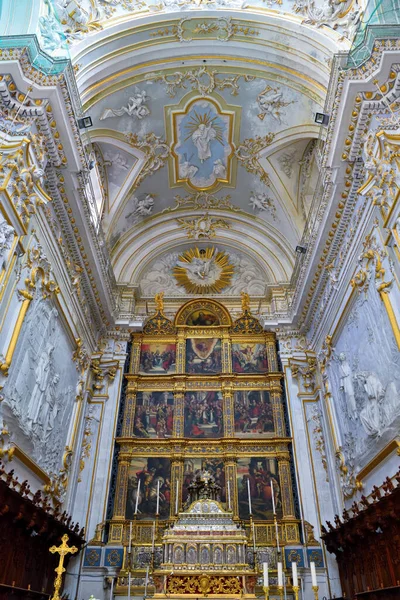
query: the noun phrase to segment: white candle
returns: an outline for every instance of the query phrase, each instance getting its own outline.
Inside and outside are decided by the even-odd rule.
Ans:
[[[138,483],[136,494],[135,512],[135,516],[137,514],[139,501],[140,489],[141,480],[139,478]]]
[[[251,495],[250,492],[250,482],[248,478],[247,480],[247,484],[248,496],[249,514],[250,515],[252,515]]]
[[[269,578],[268,567],[268,563],[263,563],[263,583],[264,587],[269,587]]]
[[[128,600],[130,600],[131,596],[131,574],[129,571],[128,580]]]
[[[157,496],[156,513],[157,517],[159,514],[159,503],[160,497],[159,499],[160,489],[160,481],[158,478],[157,485]]]
[[[292,562],[292,572],[293,586],[298,586],[298,579],[297,568],[297,564],[296,562]]]
[[[279,587],[283,587],[283,575],[282,562],[278,562],[278,585]]]
[[[179,494],[179,479],[177,479],[176,484],[176,494],[175,503],[176,501],[175,508],[175,513],[178,514],[178,510]]]
[[[315,587],[317,586],[317,580],[316,575],[315,562],[310,562],[311,576],[312,582],[312,586]]]
[[[132,542],[132,522],[130,522],[129,539],[129,543],[128,550],[129,554],[131,552]]]
[[[148,564],[146,569],[145,586],[145,590],[144,595],[146,599],[147,596],[148,581],[149,575],[149,566]]]
[[[155,542],[155,526],[156,524],[154,520],[153,522],[152,539],[152,552],[154,552]]]
[[[227,487],[228,501],[228,510],[231,510],[231,506],[230,489],[230,482],[228,479],[227,483]]]
[[[276,512],[275,501],[274,497],[274,493],[273,482],[271,478],[270,481],[271,493],[272,503],[273,513],[275,516]]]
[[[110,596],[110,600],[113,600],[113,595],[114,581],[114,577],[112,577],[111,580],[111,585]]]

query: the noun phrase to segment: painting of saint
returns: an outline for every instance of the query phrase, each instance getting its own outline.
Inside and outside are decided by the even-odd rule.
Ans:
[[[239,509],[239,513],[240,517],[245,519],[250,517],[248,491],[250,488],[251,506],[252,514],[254,519],[273,520],[272,490],[274,495],[277,517],[282,518],[282,507],[280,482],[278,472],[278,461],[274,458],[266,458],[254,457],[252,458],[239,458],[237,465],[237,478]]]
[[[218,438],[223,436],[223,418],[222,395],[220,392],[211,392],[195,391],[185,393],[184,406],[184,436],[190,438]]]
[[[273,413],[269,393],[265,391],[236,391],[234,394],[234,401],[235,433],[237,437],[251,437],[255,435],[259,436],[272,433],[274,432],[274,424]]]
[[[233,371],[237,373],[264,373],[268,371],[268,365],[267,361],[266,348],[264,344],[254,343],[236,343],[232,345],[232,363]]]
[[[128,484],[126,510],[126,519],[134,519],[136,503],[137,503],[137,519],[153,518],[156,513],[158,481],[160,490],[159,499],[159,512],[161,518],[168,518],[169,514],[171,493],[171,466],[170,459],[153,457],[149,458],[140,457],[136,457],[131,460],[128,475]]]
[[[218,317],[211,312],[206,309],[205,310],[195,311],[189,315],[187,319],[186,324],[190,326],[200,326],[204,327],[213,326],[219,325],[219,321]]]
[[[195,458],[185,459],[184,466],[183,484],[182,493],[182,499],[185,504],[188,501],[189,497],[188,487],[195,480],[196,476],[201,474],[204,471],[208,471],[214,480],[214,481],[221,489],[221,495],[219,499],[222,502],[226,502],[226,487],[224,462],[217,458]]]
[[[139,373],[143,375],[165,375],[175,373],[176,367],[176,348],[175,344],[157,343],[142,344],[141,349]]]
[[[172,392],[156,392],[140,392],[137,394],[134,420],[134,436],[142,438],[168,438],[172,437],[173,427],[174,397]]]
[[[221,373],[221,343],[220,339],[214,338],[192,338],[187,340],[186,351],[186,373],[209,374],[216,374]]]

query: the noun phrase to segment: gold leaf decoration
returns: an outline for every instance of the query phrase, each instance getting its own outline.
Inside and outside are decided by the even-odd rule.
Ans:
[[[173,270],[173,274],[179,285],[183,286],[188,293],[219,293],[230,284],[234,271],[234,267],[229,261],[229,255],[212,247],[201,249],[197,247],[190,249],[179,256],[177,263]]]

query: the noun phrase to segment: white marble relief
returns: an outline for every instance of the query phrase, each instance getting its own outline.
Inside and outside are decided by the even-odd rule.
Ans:
[[[9,426],[13,442],[19,446],[37,462],[47,473],[57,473],[61,465],[61,460],[65,445],[68,428],[73,407],[78,376],[72,357],[72,348],[63,327],[57,310],[49,299],[44,300],[39,288],[26,316],[18,342],[8,378],[4,387],[4,400],[3,404],[4,416]]]
[[[145,217],[151,215],[154,208],[154,194],[146,194],[139,198],[134,195],[131,199],[131,209],[129,213],[124,218],[132,224],[137,221],[142,217]]]
[[[157,259],[146,271],[139,282],[143,296],[153,297],[157,293],[163,291],[166,295],[179,296],[185,296],[187,293],[184,288],[178,285],[173,275],[173,269],[177,264],[179,253],[170,253]],[[257,264],[246,256],[231,252],[229,252],[229,262],[234,266],[234,273],[232,277],[231,284],[222,291],[220,295],[228,296],[240,295],[241,291],[245,290],[252,296],[260,296],[265,293],[266,279],[265,274]]]
[[[348,317],[345,325],[335,345],[332,359],[327,370],[332,392],[333,403],[335,407],[342,439],[347,439],[351,433],[354,438],[354,458],[358,467],[366,462],[399,431],[400,421],[400,404],[398,400],[400,391],[400,355],[383,302],[382,302],[372,280],[367,289],[367,293],[360,293]]]
[[[129,169],[129,164],[124,156],[118,152],[114,153],[108,152],[104,152],[104,164],[107,166],[111,166],[115,169],[125,171]]]
[[[10,251],[14,237],[15,231],[11,224],[10,226],[0,213],[0,269],[4,268],[6,263],[8,252]]]
[[[127,106],[123,106],[119,109],[105,108],[100,117],[100,121],[106,119],[113,117],[120,117],[125,115],[139,119],[139,120],[144,118],[150,114],[150,109],[145,105],[148,100],[146,91],[140,91],[136,89],[133,95],[129,97]]]
[[[295,164],[295,156],[297,152],[296,148],[283,152],[278,158],[278,162],[284,174],[290,179],[293,172],[293,168]]]
[[[260,120],[264,120],[268,115],[281,124],[283,109],[295,102],[294,100],[286,101],[283,98],[283,93],[279,87],[274,88],[269,85],[267,85],[265,89],[257,96],[257,102],[260,112],[257,116],[258,116]]]
[[[274,219],[276,219],[276,208],[273,199],[269,197],[263,192],[257,192],[251,191],[249,200],[249,204],[254,211],[265,212],[269,212]]]

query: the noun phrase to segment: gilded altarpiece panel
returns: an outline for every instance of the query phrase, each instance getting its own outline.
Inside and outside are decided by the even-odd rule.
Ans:
[[[299,521],[294,509],[290,449],[291,439],[286,432],[281,382],[283,375],[278,369],[275,334],[264,331],[256,319],[248,312],[233,323],[227,309],[215,301],[198,299],[186,304],[178,311],[173,324],[158,310],[153,324],[150,317],[142,334],[134,334],[122,432],[124,436],[117,440],[120,447],[116,497],[110,531],[110,542],[128,542],[130,519],[134,521],[136,543],[151,544],[152,527],[156,513],[157,485],[160,491],[160,505],[158,523],[173,522],[178,512],[185,508],[188,496],[188,487],[197,473],[207,470],[221,489],[220,500],[224,507],[232,510],[235,519],[244,519],[250,533],[248,479],[255,538],[259,546],[274,545],[275,533],[272,510],[272,492],[276,501],[279,535],[282,544],[299,542]],[[166,323],[166,333],[155,334],[156,323]],[[156,544],[161,543],[161,534],[157,537]]]

